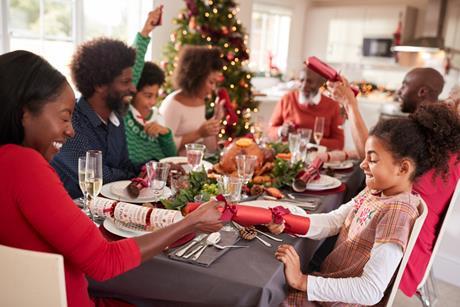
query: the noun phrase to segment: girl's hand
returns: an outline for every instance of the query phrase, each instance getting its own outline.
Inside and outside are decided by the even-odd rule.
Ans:
[[[333,82],[327,81],[327,88],[331,94],[331,98],[335,100],[344,106],[346,110],[353,105],[357,105],[357,101],[348,81],[345,77],[341,76],[342,81]]]
[[[159,135],[164,135],[168,133],[169,133],[169,129],[155,122],[150,122],[152,123],[149,123],[144,126],[144,130],[148,135],[152,137],[156,137]]]
[[[157,7],[152,11],[150,11],[143,27],[143,28],[140,33],[144,37],[148,37],[154,28],[159,25],[161,18],[162,13],[163,5],[161,5]]]
[[[285,227],[285,223],[284,220],[281,224],[277,224],[273,222],[271,222],[265,226],[269,229],[269,231],[272,233],[276,235],[280,234],[284,231]]]
[[[286,280],[289,286],[297,290],[305,292],[307,291],[307,275],[303,274],[300,269],[300,261],[299,257],[297,253],[292,245],[283,244],[279,246],[275,254],[276,259],[280,261],[284,264],[284,272]]]
[[[215,232],[222,228],[223,224],[220,218],[222,214],[218,211],[217,207],[225,205],[223,202],[213,201],[208,202],[204,203],[198,208],[186,216],[193,224],[196,231],[204,232],[208,233]]]
[[[218,134],[220,130],[220,120],[215,119],[211,119],[202,124],[202,125],[199,129],[199,133],[201,137],[215,136],[218,135]]]

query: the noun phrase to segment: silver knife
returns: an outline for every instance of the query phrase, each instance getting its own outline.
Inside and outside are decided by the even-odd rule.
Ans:
[[[177,251],[175,253],[176,256],[181,257],[191,248],[201,241],[206,237],[206,234],[201,234],[197,236],[191,241],[191,242]]]

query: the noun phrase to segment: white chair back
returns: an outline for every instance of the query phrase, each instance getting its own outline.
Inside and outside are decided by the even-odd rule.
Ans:
[[[67,306],[63,258],[62,255],[31,251],[0,245],[0,304],[3,306],[36,306],[59,307]]]
[[[391,287],[391,291],[385,307],[390,307],[392,306],[398,290],[401,279],[416,241],[426,218],[428,211],[426,203],[421,199],[419,206],[418,205],[419,216],[416,220],[412,229],[407,246],[399,267],[393,284]]]
[[[443,220],[438,234],[436,240],[429,262],[426,268],[424,276],[417,288],[418,289],[422,288],[426,282],[428,277],[435,258],[440,247],[442,239],[445,233],[446,229],[447,222],[452,214],[453,208],[460,204],[460,181],[458,181],[450,202]]]

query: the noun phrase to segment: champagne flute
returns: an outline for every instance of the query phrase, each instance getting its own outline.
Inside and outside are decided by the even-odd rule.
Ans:
[[[317,117],[315,118],[314,131],[313,133],[315,141],[317,145],[320,145],[320,142],[323,136],[324,130],[324,121],[325,121],[324,117]]]
[[[83,210],[87,216],[91,216],[90,215],[88,207],[88,193],[86,187],[85,181],[86,167],[86,156],[82,156],[78,158],[78,172],[79,186],[83,194]]]
[[[100,192],[102,188],[103,178],[102,152],[98,150],[90,150],[86,152],[85,184],[87,192],[90,197],[92,205],[92,208],[90,208],[90,212],[94,221],[99,221],[103,217],[98,215],[94,206],[94,201],[97,196]]]

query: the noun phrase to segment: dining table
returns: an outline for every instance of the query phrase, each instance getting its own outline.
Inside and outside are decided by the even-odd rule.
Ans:
[[[89,291],[92,296],[116,298],[129,302],[137,306],[278,306],[285,298],[288,292],[288,287],[285,280],[282,263],[277,260],[274,255],[277,248],[280,244],[292,244],[299,254],[301,261],[302,270],[305,272],[312,257],[320,245],[321,241],[285,234],[275,236],[283,240],[279,242],[264,238],[272,244],[270,248],[262,244],[258,240],[246,241],[240,240],[238,244],[243,243],[250,248],[237,248],[229,250],[208,267],[200,266],[171,259],[167,256],[167,252],[162,253],[143,263],[138,267],[110,280],[99,282],[89,278]],[[334,190],[330,193],[305,192],[307,196],[317,197],[320,201],[320,205],[312,214],[330,212],[349,200],[363,188],[364,176],[356,160],[352,169],[345,171],[338,171],[333,175],[344,183],[344,189]],[[102,225],[101,231],[106,232]]]

